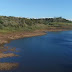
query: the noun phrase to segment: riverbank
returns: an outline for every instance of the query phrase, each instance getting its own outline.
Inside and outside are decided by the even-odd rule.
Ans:
[[[1,45],[7,43],[11,40],[13,40],[26,37],[30,37],[35,36],[47,34],[45,32],[41,31],[35,31],[33,32],[18,32],[6,33],[4,34],[0,33],[0,43]]]
[[[4,33],[0,33],[0,57],[1,55],[0,59],[1,58],[7,57],[18,56],[12,53],[10,54],[11,53],[4,54],[4,52],[10,51],[14,52],[15,50],[17,52],[15,48],[13,48],[10,50],[9,51],[9,47],[3,47],[4,44],[10,42],[12,40],[19,39],[20,38],[29,37],[36,36],[45,35],[47,33],[45,32],[52,31],[65,31],[67,29],[47,29],[49,30],[45,29],[47,30],[43,29],[45,30],[37,30],[30,32],[32,31],[28,32],[30,31],[25,32],[27,31],[18,32],[14,32]]]
[[[46,30],[48,29],[44,30],[36,30],[32,32],[27,31],[26,33],[26,31],[22,32],[24,31],[20,32],[14,32],[4,33],[0,33],[0,45],[5,45],[3,44],[10,42],[8,41],[13,40],[26,37],[30,37],[34,36],[45,35],[47,31],[64,31],[66,29],[52,29]]]
[[[47,33],[45,32],[52,31],[64,31],[67,29],[47,29],[49,30],[45,29],[47,30],[37,30],[30,32],[32,31],[28,32],[30,31],[26,32],[24,31],[20,32],[16,32],[4,33],[0,33],[0,45],[1,43],[0,52],[0,59],[10,57],[16,57],[20,56],[13,53],[16,52],[20,52],[18,51],[17,51],[15,47],[13,48],[6,46],[7,47],[2,46],[6,43],[11,42],[9,41],[21,38],[28,37],[37,36],[44,35]],[[0,63],[0,70],[5,70],[6,71],[11,70],[18,67],[20,65],[17,63]],[[10,54],[10,52],[11,52],[11,53]]]
[[[11,42],[9,41],[13,40],[26,37],[30,37],[35,36],[47,34],[43,31],[39,31],[29,32],[30,31],[27,32],[23,31],[25,32],[21,31],[23,32],[12,32],[4,33],[0,33],[0,58],[4,58],[8,57],[19,56],[13,53],[15,52],[20,52],[15,49],[17,48],[13,48],[9,49],[10,47],[7,46],[7,47],[2,46],[6,43]],[[12,52],[12,53],[8,53],[8,52]]]

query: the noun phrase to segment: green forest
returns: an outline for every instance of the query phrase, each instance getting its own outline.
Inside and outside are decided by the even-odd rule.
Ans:
[[[62,28],[71,29],[72,27],[72,21],[70,21],[66,19],[61,17],[47,18],[40,18],[36,19],[32,18],[23,18],[19,17],[7,16],[0,16],[0,32],[3,31],[30,31],[42,29],[56,28],[59,29],[57,28]]]

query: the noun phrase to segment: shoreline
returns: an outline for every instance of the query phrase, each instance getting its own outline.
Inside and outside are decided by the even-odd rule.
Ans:
[[[11,48],[10,50],[8,46],[6,47],[4,47],[4,44],[8,43],[12,40],[14,40],[22,38],[35,36],[39,36],[47,34],[46,32],[59,31],[68,31],[64,29],[55,29],[53,30],[38,30],[31,32],[17,32],[4,34],[0,34],[0,39],[1,39],[0,43],[2,46],[1,47],[3,48],[0,48],[0,59],[3,58],[12,57],[16,57],[20,56],[13,53],[3,53],[7,51],[17,52],[19,51],[16,51],[16,48]],[[10,63],[2,62],[4,63],[0,62],[0,68],[1,66],[0,71],[3,70],[1,71],[5,70],[6,71],[11,70],[15,68],[18,68],[19,64],[20,63]]]
[[[49,30],[36,30],[32,32],[15,32],[3,34],[0,34],[0,52],[1,58],[8,57],[18,56],[13,53],[6,53],[6,54],[3,52],[9,51],[7,50],[14,52],[14,51],[17,52],[19,51],[16,51],[16,48],[12,48],[11,51],[7,45],[7,47],[5,46],[4,48],[4,44],[8,43],[12,40],[14,40],[27,37],[39,36],[47,34],[46,32],[59,31],[68,31],[65,29],[53,29]]]
[[[52,29],[54,30],[50,29],[49,30],[45,29],[47,30],[36,30],[32,32],[28,32],[24,31],[25,32],[15,32],[3,34],[1,32],[0,37],[0,45],[2,46],[7,43],[8,43],[12,40],[14,40],[27,37],[39,36],[47,34],[46,32],[59,31],[68,31],[65,29]]]
[[[0,34],[0,45],[2,46],[7,43],[8,43],[12,40],[14,40],[27,37],[31,37],[36,36],[45,35],[47,33],[43,31],[35,31],[33,32],[26,32],[28,33],[24,32],[16,32],[15,34],[15,32],[7,34]]]
[[[16,32],[8,33],[4,34],[0,33],[0,59],[3,58],[12,57],[16,57],[20,56],[13,53],[15,52],[20,52],[15,49],[17,48],[11,48],[10,50],[8,46],[4,46],[4,44],[8,43],[12,40],[21,39],[19,38],[29,37],[36,36],[45,35],[47,33],[43,31],[35,31],[33,32]],[[8,52],[6,51],[11,51],[12,53],[5,53],[3,52]]]

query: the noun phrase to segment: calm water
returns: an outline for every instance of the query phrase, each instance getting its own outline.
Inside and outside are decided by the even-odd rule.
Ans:
[[[14,70],[10,71],[6,71],[9,72],[72,72],[72,31],[62,31],[60,32],[48,32],[47,35],[42,36],[38,36],[34,37],[26,38],[15,40],[14,40],[7,44],[5,44],[5,46],[16,47],[18,51],[19,50],[21,51],[15,54],[21,55],[19,57],[5,58],[0,60],[2,62],[18,62],[20,64],[18,68]],[[6,72],[5,70],[4,72]]]

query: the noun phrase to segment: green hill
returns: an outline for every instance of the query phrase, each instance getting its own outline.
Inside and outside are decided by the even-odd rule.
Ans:
[[[20,30],[25,31],[30,31],[42,29],[48,29],[52,27],[57,28],[64,28],[71,29],[72,25],[72,21],[67,20],[61,17],[53,18],[41,18],[37,19],[29,18],[31,19],[26,18],[16,17],[8,16],[10,17],[6,16],[0,16],[0,31],[22,31]]]

